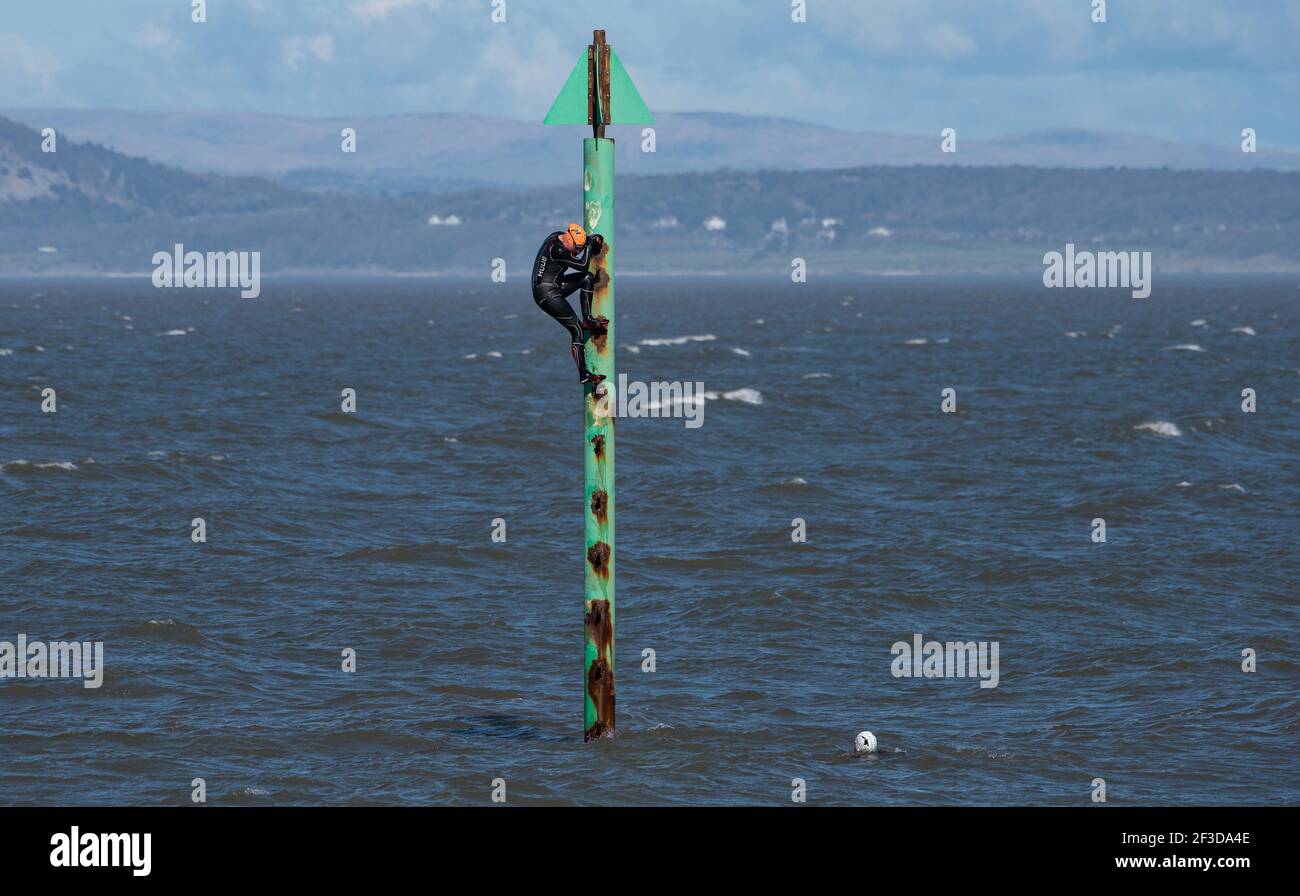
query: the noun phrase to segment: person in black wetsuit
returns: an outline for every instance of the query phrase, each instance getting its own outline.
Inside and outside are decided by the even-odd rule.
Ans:
[[[600,329],[600,323],[590,317],[594,278],[588,269],[590,259],[601,252],[604,244],[602,236],[594,235],[589,240],[583,228],[576,224],[569,224],[566,229],[549,234],[539,249],[532,273],[532,290],[535,303],[569,331],[571,342],[571,354],[577,366],[581,384],[598,384],[605,376],[591,373],[585,366],[584,348],[588,335]],[[582,319],[578,318],[568,300],[568,295],[581,289]]]

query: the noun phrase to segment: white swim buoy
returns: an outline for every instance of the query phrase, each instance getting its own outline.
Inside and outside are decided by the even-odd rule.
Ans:
[[[875,735],[869,731],[862,731],[855,736],[854,747],[854,752],[860,754],[873,754],[877,752],[877,741]]]

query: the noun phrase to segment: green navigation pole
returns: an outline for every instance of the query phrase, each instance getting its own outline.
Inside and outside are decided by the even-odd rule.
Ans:
[[[591,269],[596,278],[592,301],[592,315],[599,325],[584,348],[588,369],[607,378],[605,384],[584,386],[585,683],[584,740],[589,741],[615,733],[615,459],[615,432],[611,389],[615,381],[614,228],[614,140],[604,137],[606,124],[653,124],[653,118],[619,60],[605,40],[605,31],[596,30],[584,56],[580,58],[546,117],[545,124],[578,124],[592,126],[593,136],[583,140],[583,219],[586,232],[603,236],[604,250],[592,259]]]

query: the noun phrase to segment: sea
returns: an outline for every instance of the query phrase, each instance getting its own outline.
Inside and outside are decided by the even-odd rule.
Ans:
[[[1300,617],[1300,276],[1156,276],[1149,299],[1110,289],[1047,289],[1033,271],[1023,276],[812,278],[620,275],[617,296],[617,371],[640,383],[702,383],[701,395],[654,403],[660,414],[617,421],[616,736],[583,743],[583,401],[563,330],[536,308],[524,283],[446,278],[265,277],[259,299],[220,289],[154,289],[147,278],[0,279],[0,642],[101,642],[101,679],[18,676],[14,652],[0,685],[0,805],[492,805],[986,805],[1300,805]],[[920,676],[901,648],[931,642],[997,647],[996,681],[947,664]],[[852,752],[859,731],[874,732],[875,754]],[[689,402],[701,425],[665,414]]]

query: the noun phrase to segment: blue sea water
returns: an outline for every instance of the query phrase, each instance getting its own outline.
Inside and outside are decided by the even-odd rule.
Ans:
[[[1297,624],[1300,421],[1300,283],[1296,277],[1160,278],[1146,301],[1117,290],[1048,290],[1032,274],[1020,279],[867,277],[796,285],[777,280],[620,278],[617,366],[632,379],[701,381],[710,394],[699,429],[670,418],[618,422],[618,736],[583,745],[581,397],[562,332],[517,284],[421,279],[267,279],[259,300],[213,290],[154,290],[145,279],[0,281],[0,639],[103,641],[106,671],[100,689],[61,679],[0,679],[0,804],[186,804],[201,777],[211,804],[486,804],[499,777],[512,804],[790,804],[793,778],[805,779],[809,804],[1088,804],[1099,776],[1112,804],[1300,803]],[[891,646],[919,634],[942,641],[998,641],[1000,680],[894,678]],[[880,738],[877,758],[846,756],[860,729]],[[41,413],[44,388],[56,389],[57,414]],[[207,543],[190,541],[193,518],[206,520]],[[357,413],[341,412],[343,389],[356,389]],[[1242,412],[1242,389],[1256,390],[1257,412]],[[806,521],[807,543],[791,540],[793,519]],[[956,413],[940,409],[945,388],[956,390]],[[1095,518],[1106,520],[1106,543],[1092,541]],[[496,518],[506,520],[507,541],[491,541]],[[340,669],[346,648],[356,651],[356,672]],[[1257,672],[1242,671],[1245,649],[1256,651]]]

